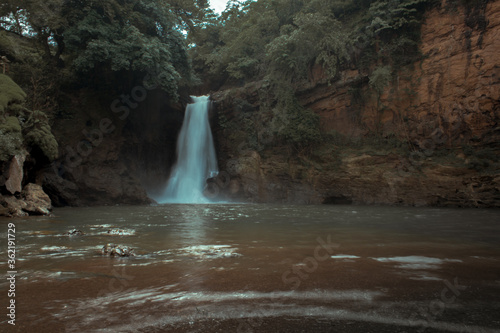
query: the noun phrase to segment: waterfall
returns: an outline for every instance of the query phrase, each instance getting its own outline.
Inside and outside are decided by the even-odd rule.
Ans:
[[[208,115],[211,103],[208,96],[195,97],[191,96],[193,103],[187,105],[183,123],[177,142],[177,160],[172,169],[168,183],[165,191],[161,197],[156,199],[160,203],[205,203],[210,201],[203,194],[207,179],[218,175],[218,169],[213,139],[209,122]]]

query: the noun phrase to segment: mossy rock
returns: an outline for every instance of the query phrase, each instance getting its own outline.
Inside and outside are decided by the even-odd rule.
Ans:
[[[23,139],[21,131],[21,125],[16,117],[9,117],[5,118],[0,115],[0,161],[7,161],[11,159],[11,157],[17,154],[21,151],[23,143]]]
[[[12,133],[20,133],[21,131],[21,126],[17,118],[15,117],[7,117],[4,122],[0,122],[0,130],[3,134]]]
[[[21,132],[13,132],[5,133],[0,128],[0,161],[3,162],[9,161],[12,157],[21,152],[23,145],[23,140]]]
[[[50,126],[46,123],[38,126],[29,131],[25,136],[26,141],[28,145],[33,146],[38,146],[46,157],[51,161],[55,160],[58,156],[58,144],[53,134],[52,134]]]
[[[23,103],[27,95],[11,78],[4,74],[0,74],[0,114],[6,111],[10,104],[17,103]]]

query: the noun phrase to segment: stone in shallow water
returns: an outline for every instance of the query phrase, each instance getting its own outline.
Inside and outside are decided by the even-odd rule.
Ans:
[[[134,252],[133,254],[134,249],[127,246],[112,244],[114,243],[109,243],[102,247],[101,253],[104,255],[107,255],[112,257],[116,256],[121,257],[125,257],[134,256]]]
[[[0,204],[4,204],[6,207],[4,208],[5,212],[4,215],[8,216],[17,217],[23,217],[28,215],[28,213],[24,210],[27,206],[26,202],[17,198],[13,196],[7,196],[3,197],[0,197]]]
[[[81,236],[85,234],[85,232],[84,234],[81,230],[75,229],[71,229],[73,230],[68,231],[66,234],[70,236]]]
[[[19,217],[30,215],[49,215],[52,208],[51,201],[47,194],[43,190],[41,186],[36,184],[30,183],[24,187],[19,198],[15,196],[0,196],[0,215]]]
[[[51,200],[47,194],[43,190],[41,186],[36,184],[30,183],[24,187],[22,195],[27,205],[24,210],[32,214],[39,215],[49,215],[52,208]]]

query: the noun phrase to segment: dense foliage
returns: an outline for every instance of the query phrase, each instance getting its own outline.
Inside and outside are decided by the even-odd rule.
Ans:
[[[53,141],[43,136],[51,132],[48,125],[58,114],[58,97],[63,89],[89,89],[120,92],[129,90],[147,75],[151,85],[161,88],[175,101],[181,89],[191,87],[203,80],[205,89],[217,90],[225,86],[238,86],[257,81],[263,82],[260,119],[265,119],[277,138],[298,147],[306,146],[321,140],[318,117],[298,104],[294,92],[311,78],[312,70],[321,68],[325,82],[334,83],[341,69],[356,66],[366,76],[369,89],[378,97],[398,70],[418,59],[419,27],[424,11],[437,0],[231,0],[220,17],[211,12],[208,0],[88,0],[30,0],[23,1],[5,0],[0,5],[0,55],[6,55],[12,62],[12,76],[27,94],[25,106],[34,112],[24,126],[31,129],[25,141],[38,144],[48,157],[55,156]]]
[[[297,99],[289,96],[312,78],[312,70],[320,67],[325,81],[333,84],[338,78],[340,70],[350,67],[356,67],[366,76],[369,89],[378,99],[397,71],[402,67],[413,63],[422,57],[419,52],[420,26],[425,8],[434,4],[433,0],[247,0],[243,1],[232,1],[218,20],[214,20],[195,33],[188,36],[193,47],[190,51],[196,71],[211,84],[212,89],[217,90],[224,86],[239,86],[251,82],[261,80],[267,88],[262,95],[261,111],[270,115],[259,118],[267,119],[271,117],[269,127],[275,129],[275,136],[295,146],[302,146],[318,142],[322,138],[319,134],[319,121],[312,113],[298,105]],[[273,126],[282,123],[284,118],[287,126]]]
[[[0,160],[6,160],[24,148],[37,150],[48,162],[58,157],[58,145],[52,133],[50,126],[62,111],[60,95],[77,96],[79,90],[85,89],[88,95],[99,98],[113,91],[118,94],[131,89],[136,84],[146,84],[143,79],[147,77],[148,88],[157,87],[165,91],[172,100],[176,100],[182,87],[189,87],[195,80],[187,53],[186,32],[201,29],[207,17],[213,15],[206,0],[185,0],[163,1],[121,0],[89,1],[67,0],[39,0],[19,1],[7,0],[0,3],[0,56],[5,56],[10,62],[6,69],[13,82],[8,76],[0,75],[0,139],[1,143]]]
[[[3,28],[33,41],[39,54],[49,66],[67,70],[66,76],[72,81],[84,85],[98,85],[102,83],[122,87],[123,82],[130,82],[146,73],[153,77],[154,83],[162,88],[173,97],[177,96],[179,86],[191,84],[192,74],[186,51],[187,47],[183,31],[196,30],[203,25],[204,17],[210,14],[207,0],[190,1],[186,0],[166,1],[115,0],[99,1],[53,0],[38,1],[5,2],[0,8],[0,24]]]
[[[26,95],[20,87],[6,75],[0,73],[0,162],[9,160],[13,156],[21,152],[24,146],[39,149],[45,158],[50,161],[55,159],[58,154],[58,145],[51,131],[47,116],[42,111],[31,111],[24,106]]]
[[[25,99],[26,95],[22,89],[6,75],[0,74],[0,162],[9,160],[12,156],[20,152],[22,149],[23,140],[21,130],[22,132],[21,126],[16,116],[17,111],[21,106]]]
[[[277,77],[294,82],[307,79],[309,70],[315,63],[323,67],[329,80],[334,80],[340,68],[351,65],[360,65],[370,72],[377,64],[390,65],[395,69],[415,61],[419,56],[418,48],[421,20],[425,7],[433,4],[433,0],[263,0],[256,1],[234,1],[217,21],[213,21],[195,34],[190,35],[191,43],[197,46],[191,50],[196,69],[220,83],[229,81],[237,84],[267,77],[271,79]]]

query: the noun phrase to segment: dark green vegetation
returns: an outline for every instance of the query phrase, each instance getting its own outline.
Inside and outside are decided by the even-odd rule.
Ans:
[[[313,72],[319,68],[323,79],[331,84],[338,80],[341,70],[356,68],[368,79],[368,95],[379,99],[384,89],[404,66],[412,65],[423,57],[419,52],[420,28],[425,10],[437,4],[434,0],[284,0],[261,0],[257,1],[234,1],[217,21],[211,22],[188,38],[194,47],[190,49],[194,70],[207,81],[212,90],[243,85],[260,80],[263,88],[259,90],[260,114],[250,122],[261,121],[272,131],[272,137],[301,151],[320,142],[323,138],[319,130],[319,118],[313,113],[303,108],[295,97],[296,92],[315,79]],[[247,142],[260,142],[257,134],[249,131]],[[247,115],[241,114],[241,118],[248,119]],[[237,127],[245,126],[243,120]],[[367,96],[360,96],[357,103]]]
[[[191,37],[196,46],[192,51],[195,67],[201,73],[220,84],[226,83],[239,84],[258,79],[281,80],[297,83],[308,78],[308,74],[313,64],[319,64],[324,68],[330,80],[335,80],[340,69],[355,65],[370,72],[377,65],[391,65],[394,69],[412,63],[419,58],[418,46],[420,34],[419,28],[424,10],[436,2],[432,0],[333,0],[260,0],[236,2],[224,12],[219,20],[210,24]]]
[[[51,126],[61,118],[79,118],[72,106],[79,103],[85,110],[85,100],[103,100],[103,96],[118,96],[138,84],[148,85],[148,89],[158,87],[174,102],[179,96],[180,91],[189,89],[196,80],[188,59],[186,38],[182,31],[192,31],[200,28],[206,20],[205,16],[210,15],[206,1],[142,1],[120,0],[104,1],[40,0],[34,1],[3,1],[0,5],[0,56],[7,57],[6,75],[0,75],[0,160],[5,161],[25,148],[40,155],[39,161],[51,161],[59,157],[58,144],[51,132]]]
[[[9,160],[14,155],[21,153],[23,146],[27,146],[41,152],[41,156],[50,161],[54,160],[58,155],[58,145],[56,140],[52,134],[47,115],[40,111],[31,111],[24,107],[24,103],[26,95],[20,87],[6,75],[0,73],[0,118],[3,120],[0,123],[0,162]]]
[[[5,55],[11,62],[8,74],[22,89],[4,77],[0,100],[0,117],[2,121],[2,160],[20,150],[22,144],[38,148],[49,161],[58,157],[57,143],[51,133],[50,126],[60,118],[76,117],[68,107],[68,100],[117,96],[139,84],[161,88],[173,102],[196,86],[205,92],[230,87],[240,87],[251,82],[262,82],[259,92],[260,115],[250,117],[242,113],[240,121],[245,124],[249,144],[262,148],[271,142],[262,138],[255,126],[256,120],[271,131],[271,138],[301,151],[325,139],[319,128],[319,117],[299,104],[295,91],[310,81],[313,69],[320,68],[325,81],[331,83],[338,81],[340,70],[357,67],[369,81],[368,88],[373,96],[379,96],[400,68],[415,63],[421,56],[418,50],[420,26],[425,10],[435,4],[435,0],[284,0],[231,1],[223,15],[217,16],[209,9],[207,0],[140,1],[136,0],[81,1],[66,0],[9,1],[0,4],[0,55]]]
[[[0,40],[0,52],[18,63],[22,63],[22,69],[16,68],[15,78],[22,80],[31,78],[20,77],[26,71],[37,69],[44,71],[40,76],[49,76],[53,84],[67,83],[77,87],[99,88],[104,85],[112,85],[116,91],[126,88],[139,76],[148,73],[151,77],[150,83],[159,86],[173,97],[177,96],[179,87],[192,84],[192,73],[186,52],[187,46],[182,30],[193,29],[203,25],[207,5],[206,1],[191,1],[181,0],[168,3],[164,1],[135,1],[129,0],[99,1],[48,0],[50,1],[13,1],[1,4],[0,13],[3,30]]]

